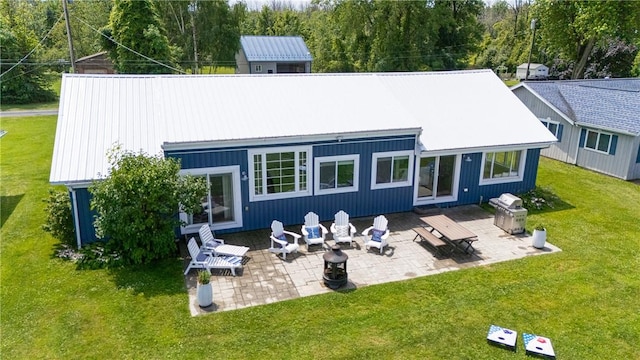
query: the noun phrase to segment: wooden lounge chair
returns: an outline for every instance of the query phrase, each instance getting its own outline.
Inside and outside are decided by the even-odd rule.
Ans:
[[[225,244],[224,240],[215,238],[212,231],[207,224],[204,224],[199,230],[200,239],[202,244],[201,250],[210,253],[215,256],[235,256],[244,257],[248,251],[250,247]]]
[[[214,256],[208,253],[201,251],[194,237],[192,237],[189,241],[187,246],[191,259],[189,264],[183,275],[187,275],[191,269],[205,269],[210,273],[212,269],[217,269],[230,270],[234,277],[236,274],[235,269],[242,268],[242,258],[237,256]]]

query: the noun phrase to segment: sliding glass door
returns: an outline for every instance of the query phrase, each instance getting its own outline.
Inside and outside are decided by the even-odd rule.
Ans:
[[[196,232],[204,224],[208,224],[214,229],[221,229],[241,227],[242,223],[239,167],[235,166],[227,167],[200,169],[193,169],[182,172],[188,173],[196,177],[201,177],[206,181],[208,190],[207,195],[202,198],[200,210],[192,215],[181,213],[181,220],[187,224],[182,229],[182,233],[189,233]]]
[[[449,201],[453,201],[457,199],[458,163],[458,155],[443,155],[441,156],[426,156],[420,158],[418,167],[416,183],[417,186],[415,203],[417,205]]]

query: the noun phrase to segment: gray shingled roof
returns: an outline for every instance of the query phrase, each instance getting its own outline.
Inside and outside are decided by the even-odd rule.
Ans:
[[[526,82],[526,85],[568,117],[577,122],[587,125],[592,125],[596,127],[627,132],[640,135],[640,78],[629,78],[625,79],[607,79],[560,81],[548,81]]]
[[[299,36],[241,36],[240,42],[243,50],[248,61],[312,61],[312,57],[303,39]]]

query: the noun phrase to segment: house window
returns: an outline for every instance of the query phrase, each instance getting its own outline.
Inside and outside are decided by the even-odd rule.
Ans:
[[[610,152],[611,136],[610,134],[603,133],[591,130],[587,130],[585,145],[585,149],[586,148],[606,153],[608,154]]]
[[[346,156],[320,157],[315,159],[314,172],[315,194],[321,194],[341,193],[348,192],[354,192],[358,191],[359,167],[359,155],[344,155]]]
[[[255,65],[255,72],[258,73],[262,72],[262,65]]]
[[[249,168],[252,169],[250,179],[250,201],[257,201],[311,195],[308,184],[307,166],[311,155],[311,151],[310,147],[292,147],[288,148],[257,149],[249,151]]]
[[[481,184],[486,183],[491,183],[517,181],[521,181],[523,177],[524,167],[523,150],[518,150],[516,151],[494,152],[489,152],[484,154],[483,168],[482,175]]]
[[[397,187],[410,186],[412,177],[413,161],[414,156],[412,151],[400,151],[396,152],[374,153],[372,159],[372,166],[371,189],[377,189]]]
[[[559,140],[559,123],[546,119],[541,119],[542,124],[545,125],[550,132]]]

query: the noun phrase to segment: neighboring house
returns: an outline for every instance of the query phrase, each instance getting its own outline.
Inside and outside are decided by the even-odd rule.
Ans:
[[[540,120],[559,140],[543,151],[542,155],[623,179],[628,180],[640,178],[640,77],[627,79],[608,79],[523,82],[511,88],[513,92]]]
[[[95,76],[64,74],[62,83],[59,112],[50,178],[50,183],[66,185],[70,191],[79,244],[95,241],[88,185],[110,171],[105,153],[117,143],[124,149],[175,158],[181,161],[182,173],[206,177],[210,191],[199,214],[181,217],[187,222],[182,233],[196,232],[200,225],[208,223],[217,231],[228,232],[267,228],[275,218],[287,225],[301,224],[307,211],[315,211],[323,221],[330,220],[341,209],[355,217],[410,211],[418,205],[450,206],[478,203],[506,192],[521,193],[535,186],[540,149],[555,143],[555,138],[490,70],[446,72],[276,75],[272,76],[234,75],[135,75]]]
[[[101,52],[87,56],[81,58],[76,60],[76,69],[77,73],[84,74],[114,74],[115,72],[112,61],[107,57],[107,51]]]
[[[241,36],[240,41],[240,48],[236,56],[237,73],[244,74],[272,74],[295,73],[310,73],[311,69],[312,57],[303,39],[299,36]]]
[[[528,80],[545,80],[548,78],[548,74],[549,68],[543,64],[531,63],[529,67],[529,75]],[[516,78],[520,80],[525,80],[526,78],[528,63],[523,63],[517,67]]]

